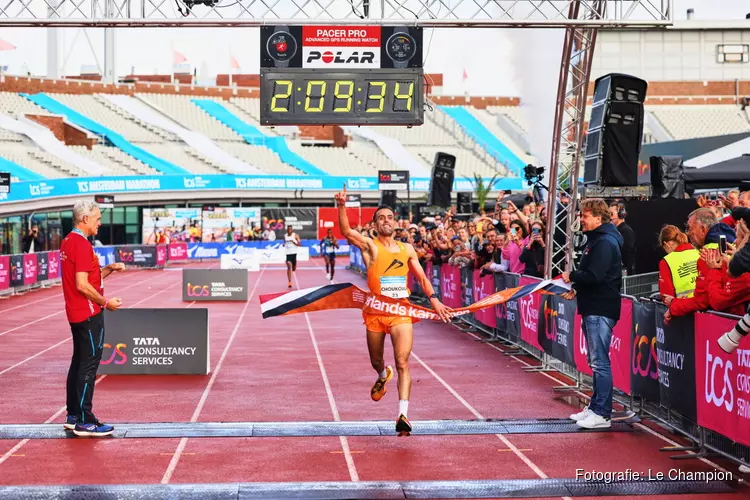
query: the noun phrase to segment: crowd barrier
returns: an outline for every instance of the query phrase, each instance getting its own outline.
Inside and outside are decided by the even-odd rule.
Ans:
[[[10,295],[53,284],[60,281],[60,251],[51,251],[27,254],[0,255],[0,296]]]
[[[698,313],[693,316],[677,317],[664,324],[665,305],[648,300],[622,296],[621,319],[614,328],[610,351],[614,387],[624,395],[630,396],[630,407],[637,397],[642,406],[666,410],[668,416],[676,416],[682,431],[704,444],[699,428],[708,429],[726,438],[717,451],[738,460],[750,460],[750,382],[750,341],[745,340],[734,354],[728,355],[718,347],[717,339],[736,324],[739,317],[713,312]],[[571,369],[565,372],[572,375],[579,381],[591,373],[587,360],[587,347],[575,301],[537,292],[515,301],[482,310],[462,318],[538,357],[550,357]],[[437,265],[427,262],[425,273],[442,302],[449,307],[462,307],[478,301],[497,291],[533,283],[539,279],[516,274],[504,273],[482,275],[479,270],[460,268],[446,264]],[[363,273],[365,269],[360,250],[352,246],[350,253],[350,268]],[[410,274],[408,284],[413,295],[424,295]]]

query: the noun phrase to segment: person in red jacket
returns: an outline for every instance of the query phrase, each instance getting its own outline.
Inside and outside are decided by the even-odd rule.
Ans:
[[[704,249],[701,253],[701,257],[707,264],[707,286],[710,308],[717,311],[741,316],[745,314],[747,304],[750,300],[750,274],[744,274],[738,278],[727,275],[727,264],[723,261],[723,257],[719,250],[713,249]]]
[[[735,239],[735,231],[727,225],[718,221],[714,213],[708,208],[701,208],[692,212],[688,219],[688,228],[687,235],[696,248],[701,249],[705,247],[711,249],[718,248],[720,236],[724,235],[728,243],[733,243]],[[708,310],[710,306],[706,279],[708,268],[704,260],[700,258],[697,262],[698,275],[694,292],[692,297],[665,298],[665,303],[669,308],[665,313],[664,317],[667,322],[674,316],[684,316],[699,311]]]
[[[665,302],[675,297],[689,297],[693,295],[698,272],[697,267],[697,261],[700,256],[699,252],[689,243],[688,236],[673,225],[667,225],[662,228],[659,237],[660,245],[667,255],[659,263],[659,291],[661,299]]]

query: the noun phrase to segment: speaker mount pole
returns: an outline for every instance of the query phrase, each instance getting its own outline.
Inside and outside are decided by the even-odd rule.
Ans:
[[[547,213],[548,217],[545,258],[545,278],[549,279],[572,269],[574,249],[572,228],[576,220],[577,192],[584,133],[585,110],[591,67],[598,28],[572,25],[566,28],[559,78],[552,152],[550,163],[550,184],[548,192]],[[568,21],[602,19],[606,9],[606,0],[582,1],[578,0],[569,2]],[[560,202],[561,198],[568,198],[567,204]]]

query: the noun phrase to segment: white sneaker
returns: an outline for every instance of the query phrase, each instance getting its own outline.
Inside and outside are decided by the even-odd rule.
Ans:
[[[570,415],[570,419],[571,419],[577,422],[583,420],[593,413],[589,408],[587,405],[582,411],[574,414]]]
[[[739,467],[739,471],[743,473],[750,473],[750,467],[749,467],[745,465],[740,465]]]
[[[611,420],[598,415],[592,412],[589,416],[582,420],[576,422],[577,426],[587,429],[611,428]]]
[[[330,280],[331,278],[330,273],[327,273],[326,275],[326,279]]]

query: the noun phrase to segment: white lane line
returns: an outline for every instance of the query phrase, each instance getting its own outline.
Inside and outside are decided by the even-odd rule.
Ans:
[[[243,308],[232,333],[213,372],[193,414],[190,421],[192,423],[197,422],[198,419],[218,375],[223,365],[223,363],[231,347],[247,309],[252,300],[265,270],[261,270],[259,275],[245,305]],[[182,437],[174,454],[161,480],[161,484],[168,484],[172,477],[189,439]]]
[[[319,349],[315,334],[309,318],[308,313],[304,313],[312,343],[314,348],[322,378],[323,378],[325,388],[331,410],[335,421],[340,421],[340,416],[332,391],[325,367]],[[339,436],[341,444],[351,481],[355,482],[359,481],[359,476],[355,465],[350,447],[346,436]],[[294,274],[295,280],[298,290],[300,286],[296,274]]]

